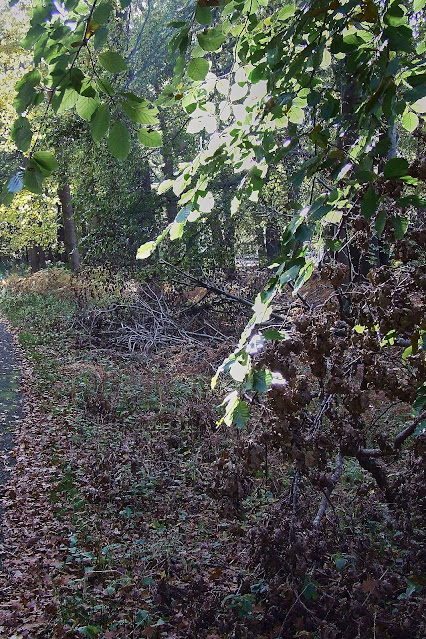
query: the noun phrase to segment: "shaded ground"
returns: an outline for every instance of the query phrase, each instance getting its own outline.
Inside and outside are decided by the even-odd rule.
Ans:
[[[0,320],[0,494],[3,494],[3,486],[7,481],[11,465],[13,462],[11,455],[13,444],[13,433],[16,422],[21,416],[20,396],[18,390],[20,370],[20,366],[16,354],[13,342],[13,338],[4,325]],[[1,523],[2,509],[0,502],[0,544],[3,540],[3,536]],[[0,562],[2,557],[2,550],[0,546]]]

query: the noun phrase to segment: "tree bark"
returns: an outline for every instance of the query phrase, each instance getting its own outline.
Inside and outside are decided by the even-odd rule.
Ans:
[[[168,145],[166,140],[161,150],[163,160],[163,164],[161,168],[165,179],[173,179],[174,175],[173,150]],[[165,203],[167,218],[167,222],[172,222],[178,214],[178,197],[171,191],[167,191],[165,194]],[[166,139],[167,129],[166,123],[161,113],[158,116],[161,128],[165,141]]]
[[[64,233],[64,238],[68,260],[71,270],[74,272],[78,271],[80,267],[80,258],[77,243],[77,238],[73,211],[71,199],[71,194],[69,185],[67,184],[58,189],[58,196],[61,204],[62,218]]]
[[[44,251],[39,245],[35,244],[28,248],[28,260],[30,264],[32,273],[35,273],[42,269],[46,268],[46,257]]]
[[[32,273],[35,273],[40,270],[40,262],[39,258],[38,247],[35,245],[28,248],[28,257]]]
[[[40,270],[41,269],[45,269],[46,267],[46,258],[45,251],[40,247],[38,247],[39,263]]]

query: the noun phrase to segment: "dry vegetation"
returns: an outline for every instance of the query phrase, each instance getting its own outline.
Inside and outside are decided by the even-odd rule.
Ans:
[[[287,339],[258,353],[258,365],[281,371],[288,384],[252,398],[252,415],[246,430],[216,425],[225,388],[212,395],[208,377],[231,348],[246,317],[245,308],[208,291],[124,282],[99,270],[73,278],[65,271],[55,269],[9,283],[2,307],[17,328],[27,358],[24,373],[26,416],[16,437],[16,467],[5,494],[6,554],[1,582],[0,629],[7,638],[179,638],[184,639],[253,638],[392,638],[425,636],[421,609],[424,557],[421,514],[424,503],[424,435],[413,436],[411,407],[425,361],[414,353],[405,365],[398,343],[383,349],[371,329],[358,334],[352,326],[362,324],[380,324],[381,340],[399,312],[407,319],[405,341],[424,314],[424,281],[406,270],[380,269],[366,284],[342,289],[340,282],[317,276],[304,293],[304,301],[284,294],[276,309],[286,315]],[[231,294],[249,298],[264,275],[255,275],[221,283]],[[350,301],[350,310],[342,314],[342,299]],[[391,305],[383,304],[392,283]]]

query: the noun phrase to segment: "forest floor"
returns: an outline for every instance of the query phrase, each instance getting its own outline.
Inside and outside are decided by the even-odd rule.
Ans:
[[[405,551],[398,536],[389,531],[389,515],[373,485],[358,467],[347,466],[322,531],[314,538],[299,528],[292,501],[293,469],[282,464],[279,451],[269,450],[260,437],[269,415],[258,406],[246,431],[217,425],[225,387],[212,394],[209,382],[212,373],[232,347],[246,316],[225,311],[215,326],[209,309],[209,334],[203,342],[192,311],[203,291],[179,300],[186,317],[174,327],[155,324],[157,343],[147,351],[144,331],[138,350],[136,328],[123,333],[129,308],[134,304],[133,294],[111,285],[75,282],[67,274],[56,271],[11,284],[2,301],[2,309],[14,326],[25,354],[23,362],[24,414],[15,435],[16,462],[4,495],[5,562],[0,577],[0,636],[9,639],[74,639],[85,637],[104,639],[199,639],[388,638],[422,637],[417,584],[407,580],[401,568]],[[301,512],[313,519],[322,497],[302,480],[299,485]],[[169,301],[151,288],[155,308],[178,305],[176,295]],[[289,522],[305,545],[292,546]],[[341,495],[350,493],[349,507]]]
[[[11,454],[13,450],[13,434],[17,424],[21,418],[21,412],[19,388],[20,364],[13,338],[5,323],[0,321],[0,495],[2,494],[4,486],[8,480],[14,459]],[[0,545],[3,539],[1,523],[2,513],[2,505],[0,501]],[[0,564],[3,558],[0,549]]]

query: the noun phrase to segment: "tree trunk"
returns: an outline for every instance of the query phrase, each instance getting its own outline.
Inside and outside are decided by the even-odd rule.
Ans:
[[[265,231],[265,238],[264,243],[266,252],[266,256],[269,263],[278,258],[281,254],[281,247],[280,232],[279,227],[277,221],[274,217],[270,216],[267,221]]]
[[[162,170],[163,174],[166,179],[173,179],[174,175],[173,154],[173,150],[165,142],[161,149],[163,160]],[[167,218],[167,222],[172,222],[178,214],[178,207],[177,205],[178,199],[172,190],[165,193],[166,202],[165,202]],[[161,112],[158,116],[163,134],[164,140],[166,140],[167,126]]]
[[[38,247],[39,263],[40,270],[41,269],[45,269],[46,267],[46,256],[44,250],[40,247]]]
[[[58,189],[58,196],[61,204],[63,228],[64,230],[64,238],[67,254],[68,261],[71,269],[74,272],[78,271],[80,267],[80,258],[77,246],[77,238],[73,211],[72,207],[70,187],[66,184]]]
[[[31,268],[31,273],[35,273],[40,270],[40,258],[37,245],[34,245],[28,248],[28,257]]]
[[[39,245],[35,244],[28,249],[28,260],[30,264],[32,273],[35,273],[42,269],[46,268],[46,257],[44,251]]]

